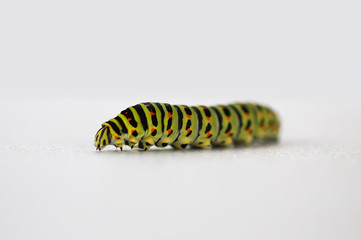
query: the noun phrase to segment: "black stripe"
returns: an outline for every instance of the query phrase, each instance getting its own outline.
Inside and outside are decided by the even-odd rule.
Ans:
[[[112,120],[110,120],[107,122],[118,135],[121,135],[120,129],[118,127]]]
[[[143,128],[145,132],[148,128],[148,124],[146,116],[144,111],[141,105],[139,104],[132,107],[136,110],[136,111],[138,114],[141,121],[141,123],[143,127]]]
[[[247,130],[251,127],[251,123],[250,118],[247,122],[246,129]]]
[[[222,108],[226,116],[230,116],[231,113],[230,112],[227,106],[222,106]]]
[[[207,117],[211,117],[211,112],[208,107],[204,106],[200,106],[203,108],[204,108],[204,112]]]
[[[153,126],[157,127],[158,126],[158,122],[157,118],[156,113],[155,114],[151,116]]]
[[[212,124],[208,123],[205,130],[205,133],[209,132],[211,129],[211,125]]]
[[[125,115],[131,125],[132,125],[135,129],[138,125],[137,121],[136,121],[132,111],[131,112],[130,108],[126,108],[128,109],[122,111],[121,114]],[[130,119],[132,120],[129,120]]]
[[[142,104],[146,105],[147,109],[151,112],[155,112],[155,109],[153,105],[149,102],[146,102]],[[150,106],[147,106],[148,105]]]
[[[192,115],[192,113],[188,106],[183,105],[185,111],[187,115]]]
[[[126,126],[123,121],[119,116],[116,116],[114,119],[118,121],[122,128],[122,130],[121,131],[125,134],[129,133],[128,132],[128,128],[127,130]]]
[[[228,133],[230,131],[231,131],[232,128],[231,123],[229,123],[225,132]]]
[[[241,132],[242,127],[243,125],[243,121],[242,116],[235,106],[231,105],[230,104],[230,108],[232,108],[236,114],[238,118],[239,122],[239,130],[237,134],[239,135]]]
[[[107,138],[108,136],[108,144],[112,143],[111,142],[111,138],[112,136],[110,131],[108,128]]]
[[[244,112],[249,114],[249,110],[247,106],[242,104],[240,105],[242,109]]]
[[[157,130],[155,128],[154,130],[151,134],[152,136],[156,136],[157,134]]]
[[[167,130],[171,128],[172,122],[173,117],[172,117],[170,118],[169,118],[167,126]]]
[[[189,118],[186,124],[186,129],[189,129],[191,126],[191,121]]]
[[[165,104],[167,111],[171,113],[172,115],[173,111],[173,110],[170,104],[166,103]]]
[[[155,104],[159,109],[161,112],[161,121],[162,133],[164,130],[164,125],[165,113],[163,108],[161,104],[159,103],[155,103]]]
[[[182,130],[183,122],[183,114],[180,108],[179,107],[174,105],[174,106],[176,109],[178,113],[178,129],[180,133],[181,128]]]
[[[100,142],[104,134],[105,130],[106,127],[103,127],[103,132],[102,130],[101,134],[99,138],[99,142]]]
[[[221,115],[219,111],[214,107],[209,107],[213,110],[214,110],[218,119],[219,126],[217,136],[216,134],[216,139],[218,138],[223,127],[222,122],[223,124],[223,120]]]
[[[155,114],[151,115],[151,119],[153,126],[157,127],[158,126],[158,122],[156,114],[156,112],[155,108],[152,103],[148,102],[144,102],[146,103],[141,103],[145,105],[150,113],[154,113]]]
[[[194,141],[198,138],[200,134],[200,130],[202,129],[203,123],[203,118],[201,113],[197,107],[192,107],[192,109],[196,112],[198,121],[198,128],[197,135]]]
[[[97,132],[95,136],[96,136],[95,142],[96,141],[98,141],[99,137],[98,133],[103,129],[103,125]]]

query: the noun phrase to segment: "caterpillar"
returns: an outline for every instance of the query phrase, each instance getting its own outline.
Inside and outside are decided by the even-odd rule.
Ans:
[[[184,149],[188,146],[199,148],[205,148],[211,146],[227,146],[233,144],[243,144],[247,145],[258,139],[273,140],[277,140],[280,127],[279,117],[272,109],[266,106],[253,103],[235,103],[227,105],[207,106],[198,106],[172,105],[167,103],[145,102],[130,107],[124,110],[114,118],[102,124],[100,129],[96,132],[94,144],[97,150],[101,150],[108,145],[113,145],[122,149],[123,145],[127,145],[132,148],[137,145],[138,148],[147,151],[151,146],[164,147],[170,145],[176,149]]]

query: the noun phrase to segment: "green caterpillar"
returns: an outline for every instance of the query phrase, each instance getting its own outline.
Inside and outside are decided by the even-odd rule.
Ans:
[[[163,147],[170,145],[177,149],[184,149],[189,145],[193,147],[203,148],[211,146],[227,146],[233,143],[246,144],[250,144],[256,139],[277,140],[280,126],[280,122],[276,113],[268,107],[262,105],[251,103],[237,103],[226,105],[208,106],[196,106],[172,105],[165,103],[154,103],[149,102],[138,104],[128,108],[123,111],[115,117],[104,123],[95,136],[95,146],[97,150],[101,150],[108,145],[113,145],[122,149],[123,145],[127,145],[132,148],[138,143],[137,147],[146,151],[152,146]]]

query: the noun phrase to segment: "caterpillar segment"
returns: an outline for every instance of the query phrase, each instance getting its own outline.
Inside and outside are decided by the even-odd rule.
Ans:
[[[145,102],[129,107],[113,118],[103,124],[96,134],[94,143],[97,150],[101,150],[108,145],[112,145],[121,149],[125,145],[138,148],[146,151],[154,145],[161,148],[169,145],[176,149],[184,149],[188,146],[199,148],[206,148],[212,146],[228,146],[232,144],[239,144],[248,145],[258,139],[273,140],[277,140],[280,127],[280,122],[276,113],[269,107],[253,103],[235,103],[227,105],[207,106],[197,106],[173,105],[166,103]]]

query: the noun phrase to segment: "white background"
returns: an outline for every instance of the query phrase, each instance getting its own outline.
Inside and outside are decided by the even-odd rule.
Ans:
[[[0,239],[361,239],[361,95],[361,5],[359,1],[261,1],[43,1],[1,0],[0,5],[0,125]],[[149,152],[129,151],[117,152],[111,146],[98,153],[92,145],[94,135],[102,123],[129,106],[144,101],[157,101],[178,104],[215,104],[249,100],[269,104],[280,114],[282,122],[280,142],[275,145],[257,145],[247,148],[175,151],[170,149],[155,149]]]

